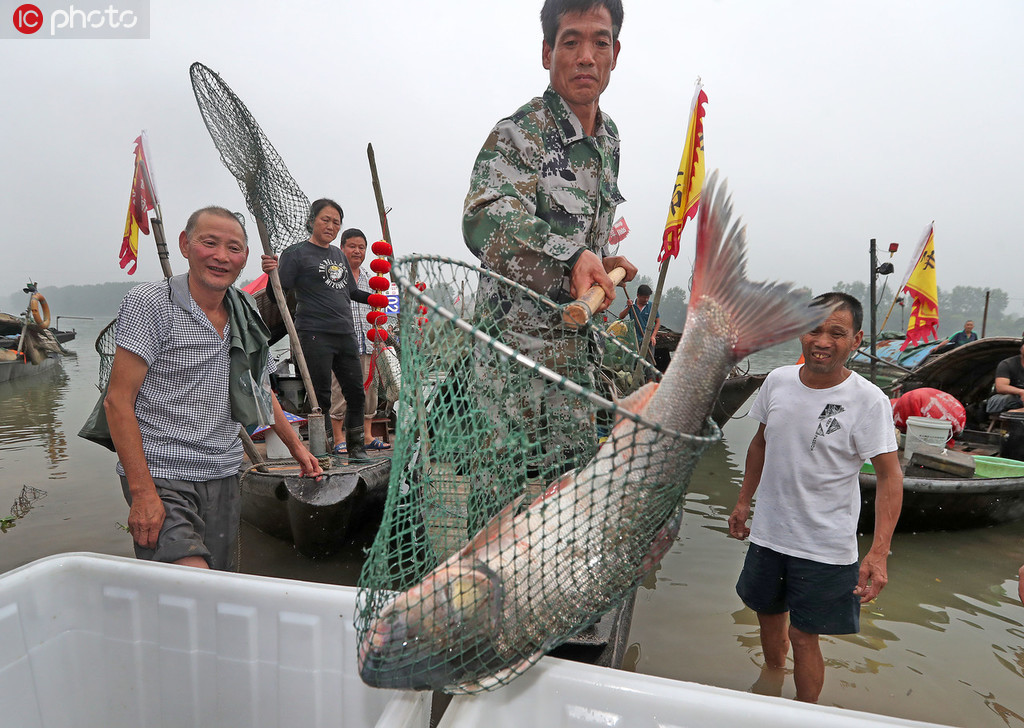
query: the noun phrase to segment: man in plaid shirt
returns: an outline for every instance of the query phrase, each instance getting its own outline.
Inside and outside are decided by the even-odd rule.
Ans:
[[[189,263],[189,274],[134,287],[122,302],[117,325],[117,346],[104,406],[119,461],[117,469],[130,510],[128,524],[138,558],[215,569],[234,568],[241,507],[238,476],[243,451],[238,436],[242,421],[252,417],[254,401],[263,399],[275,414],[273,427],[307,476],[320,476],[322,469],[286,420],[276,397],[260,385],[270,364],[263,325],[250,298],[232,287],[248,257],[247,235],[238,218],[225,208],[207,207],[193,213],[179,239],[180,250]]]

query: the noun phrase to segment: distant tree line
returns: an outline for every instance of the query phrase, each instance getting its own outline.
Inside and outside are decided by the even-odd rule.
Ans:
[[[955,286],[950,292],[938,286],[939,310],[939,336],[945,338],[961,330],[965,321],[974,320],[975,330],[980,336],[985,315],[985,296],[989,294],[988,309],[985,329],[986,336],[1021,336],[1024,331],[1024,316],[1006,312],[1010,296],[1001,289],[988,289],[981,287]],[[905,332],[913,300],[904,294],[903,305],[897,304],[884,327],[884,331]],[[868,325],[868,289],[866,283],[858,281],[849,283],[838,282],[833,290],[845,292],[859,299],[865,307],[865,330]],[[882,285],[878,291],[876,315],[880,334],[882,330],[882,323],[893,301],[893,293],[887,285]]]

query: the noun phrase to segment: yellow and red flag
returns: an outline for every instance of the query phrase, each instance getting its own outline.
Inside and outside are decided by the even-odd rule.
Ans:
[[[663,236],[663,245],[658,258],[659,263],[668,256],[678,256],[682,231],[687,219],[691,219],[696,215],[705,176],[703,125],[704,110],[703,105],[709,101],[698,77],[691,106],[690,117],[684,149],[670,203],[670,208]]]
[[[913,267],[908,275],[902,290],[914,298],[907,329],[907,336],[900,350],[926,343],[931,339],[938,340],[937,331],[939,320],[934,245],[934,222],[926,228],[918,247],[918,254]]]
[[[150,231],[147,213],[156,207],[156,196],[145,152],[145,131],[135,141],[135,160],[132,186],[126,222],[120,254],[120,265],[122,269],[131,266],[127,273],[130,275],[135,273],[137,267],[138,241],[139,232],[148,235]]]

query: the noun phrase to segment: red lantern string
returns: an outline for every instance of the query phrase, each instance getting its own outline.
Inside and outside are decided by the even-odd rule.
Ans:
[[[386,240],[379,240],[371,246],[372,252],[379,257],[370,262],[370,269],[377,274],[369,279],[369,286],[376,292],[370,294],[368,303],[372,309],[366,316],[367,321],[371,326],[366,335],[370,342],[383,342],[388,338],[383,326],[387,321],[387,316],[384,310],[390,302],[384,292],[390,288],[390,281],[385,277],[391,270],[391,264],[389,258],[392,254],[392,247]]]
[[[425,305],[420,305],[417,309],[418,316],[417,320],[417,324],[421,331],[423,327],[427,324],[428,320],[426,316],[428,310]],[[424,292],[426,288],[426,284],[422,281],[416,283],[415,286],[420,292]]]

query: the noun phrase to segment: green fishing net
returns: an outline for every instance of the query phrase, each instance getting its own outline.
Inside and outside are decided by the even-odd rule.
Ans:
[[[384,518],[361,574],[356,621],[361,677],[377,687],[473,692],[500,686],[520,674],[545,653],[581,633],[628,598],[673,542],[680,523],[682,498],[696,460],[721,434],[711,422],[699,437],[663,430],[611,400],[636,384],[618,374],[637,368],[636,354],[596,321],[579,328],[561,323],[564,308],[491,271],[440,257],[412,256],[397,260],[392,273],[402,292],[400,323],[401,379],[397,434]],[[657,378],[654,368],[641,364],[639,372]]]

